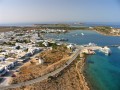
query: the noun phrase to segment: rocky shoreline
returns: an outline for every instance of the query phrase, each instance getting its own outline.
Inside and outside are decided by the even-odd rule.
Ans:
[[[108,36],[114,36],[115,37],[120,36],[120,35],[116,35],[110,34],[106,34],[102,32],[95,30],[94,31],[96,32],[103,35]]]
[[[83,72],[84,70],[85,63],[86,59],[86,58],[87,57],[83,58],[79,61],[76,63],[76,70],[79,76],[82,90],[90,90],[90,88],[87,81],[85,76]]]

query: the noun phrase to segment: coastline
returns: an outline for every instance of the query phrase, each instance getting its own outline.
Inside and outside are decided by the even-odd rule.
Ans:
[[[102,32],[96,31],[98,30],[92,30],[102,35],[106,36],[110,36],[119,37],[120,35],[116,35],[106,34]]]
[[[84,60],[84,64],[82,73],[85,80],[86,86],[89,90],[93,90],[93,86],[92,88],[91,83],[90,81],[87,77],[86,73],[85,69],[86,71],[86,65],[85,67],[86,63],[86,62],[88,55],[86,55]]]
[[[34,29],[39,30],[48,28],[49,29],[57,29],[70,31],[73,30],[87,30],[94,31],[100,34],[107,36],[117,36],[115,37],[119,36],[120,36],[120,35],[111,34],[107,34],[103,32],[93,29],[91,29],[87,27],[45,27],[39,28],[32,26],[34,27],[25,27],[13,26],[12,28],[8,26],[4,27],[0,27],[0,32],[6,32],[11,31],[17,29],[22,29],[20,30],[24,29],[27,30]]]
[[[81,68],[79,68],[80,72],[81,81],[78,77],[78,81],[84,82],[82,84],[82,85],[78,83],[80,85],[83,87],[84,86],[85,87],[89,87],[92,89],[90,90],[94,90],[92,88],[95,88],[93,87],[95,86],[91,87],[93,82],[91,81],[93,80],[89,80],[89,73],[87,76],[86,73],[87,75],[86,70],[87,72],[86,68],[87,64],[86,62],[82,62],[82,65],[79,65]],[[84,61],[86,59],[82,59],[81,61]],[[88,58],[86,57],[88,56],[84,57],[82,58]],[[77,36],[75,39],[78,38]],[[93,30],[89,31],[92,32],[92,31]],[[96,37],[98,35],[97,33]],[[79,62],[79,60],[77,61],[78,62]],[[100,36],[102,36],[101,34]],[[77,63],[79,64],[81,63],[79,63]],[[83,70],[84,68],[84,72]],[[94,32],[95,32],[95,31],[94,30]],[[79,31],[79,33],[80,33],[80,32]],[[99,33],[99,32],[98,31],[98,33]],[[108,36],[108,38],[109,38],[109,37]],[[103,40],[104,40],[104,39],[103,38]],[[114,38],[114,40],[115,40],[115,39]],[[93,65],[94,65],[94,64],[93,63]],[[93,69],[92,68],[92,70],[93,70]],[[77,73],[76,72],[76,74],[77,74]],[[81,75],[81,73],[82,73],[82,74]],[[74,75],[74,74],[73,73],[73,75]],[[76,83],[77,83],[77,82],[76,81]],[[96,84],[97,84],[97,83],[96,82]],[[89,86],[89,85],[90,85],[91,86]]]
[[[83,71],[84,71],[85,64],[86,58],[88,56],[84,56],[84,58],[80,59],[76,64],[76,70],[80,80],[80,84],[82,85],[80,85],[82,90],[91,90],[85,76]]]

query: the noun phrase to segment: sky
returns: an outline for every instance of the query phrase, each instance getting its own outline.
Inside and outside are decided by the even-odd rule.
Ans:
[[[7,24],[24,23],[43,23],[48,22],[46,23],[57,22],[120,22],[120,0],[0,0],[0,24]]]

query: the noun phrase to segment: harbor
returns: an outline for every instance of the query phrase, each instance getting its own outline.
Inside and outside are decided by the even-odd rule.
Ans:
[[[119,0],[0,0],[0,90],[120,90],[120,4]]]
[[[78,56],[81,53],[83,53],[89,56],[94,56],[98,55],[98,53],[104,57],[106,57],[108,58],[114,55],[114,50],[110,49],[113,48],[117,48],[119,51],[119,43],[114,44],[110,43],[108,44],[107,40],[104,44],[99,45],[101,44],[97,43],[97,40],[93,42],[91,38],[89,41],[89,36],[87,35],[92,35],[90,34],[92,33],[88,34],[90,33],[87,31],[79,31],[80,32],[76,35],[76,32],[78,32],[78,31],[72,31],[64,34],[62,33],[58,34],[54,33],[47,33],[43,36],[39,38],[40,37],[36,34],[35,33],[32,37],[31,35],[31,45],[30,43],[26,44],[16,43],[14,47],[9,46],[2,46],[0,47],[5,49],[3,50],[2,48],[1,55],[1,73],[1,77],[3,77],[7,79],[0,85],[3,86],[8,86],[8,80],[11,78],[8,78],[4,77],[5,73],[6,75],[8,71],[9,72],[11,73],[10,76],[11,77],[16,77],[16,74],[15,76],[14,71],[17,72],[19,72],[19,69],[13,70],[11,69],[14,68],[15,68],[19,66],[19,63],[23,63],[22,65],[30,60],[30,58],[34,57],[34,55],[35,55],[41,51],[48,50],[52,50],[52,48],[50,48],[50,45],[57,46],[55,45],[59,46],[63,44],[65,44],[68,49],[72,50],[73,53],[75,53],[74,50],[74,48],[76,48],[80,50],[79,54],[77,53]],[[6,58],[3,56],[10,53],[18,53],[18,55],[16,55],[16,59],[12,60],[12,58]],[[89,60],[88,61],[86,60],[89,64],[94,65],[95,63],[95,61]],[[84,33],[84,36],[82,37],[81,38],[81,33]],[[74,39],[70,36],[75,35]],[[33,30],[30,32],[38,32],[34,30]],[[87,39],[87,43],[84,43],[84,41]],[[43,61],[39,61],[41,64],[44,60]],[[41,46],[45,48],[40,48]],[[49,35],[49,37],[45,36],[48,35]],[[100,34],[95,34],[98,35]],[[59,34],[59,38],[58,36]],[[18,37],[17,39],[19,39]],[[41,58],[40,60],[42,60]],[[85,79],[84,81],[86,81]],[[94,35],[94,32],[93,33]],[[67,39],[68,38],[70,39]],[[82,39],[84,40],[81,40]],[[77,42],[74,42],[75,41]],[[86,68],[86,65],[85,66]],[[12,73],[11,72],[12,71]]]
[[[86,81],[87,79],[88,85],[91,89],[92,90],[119,90],[119,80],[120,82],[119,76],[120,66],[119,68],[120,62],[120,48],[119,50],[120,42],[120,37],[109,36],[105,36],[95,32],[90,31],[76,30],[77,31],[72,31],[68,33],[64,34],[59,34],[59,38],[63,37],[65,38],[69,38],[69,42],[71,43],[75,43],[79,45],[87,45],[91,42],[96,44],[101,47],[96,47],[97,51],[95,49],[95,54],[91,56],[90,54],[86,59],[86,64],[83,72],[85,72],[84,74]],[[99,51],[100,48],[104,48],[106,46],[111,49],[111,54],[109,55],[105,55],[105,53]],[[48,37],[57,38],[57,35],[53,34],[51,35],[45,35]],[[81,33],[83,33],[85,34],[84,37],[81,37]],[[109,88],[107,87],[108,85],[109,87]],[[93,47],[92,49],[94,49]]]

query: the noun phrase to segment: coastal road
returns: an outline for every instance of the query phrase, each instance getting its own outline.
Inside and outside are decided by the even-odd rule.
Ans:
[[[43,81],[44,80],[51,76],[53,76],[57,74],[63,70],[72,63],[79,54],[80,53],[80,49],[76,49],[76,51],[74,53],[73,57],[66,62],[68,64],[65,64],[61,67],[52,72],[49,73],[43,76],[39,77],[35,79],[24,82],[16,84],[14,84],[7,86],[0,87],[0,90],[3,90],[12,88],[16,88],[29,85],[32,84]]]

